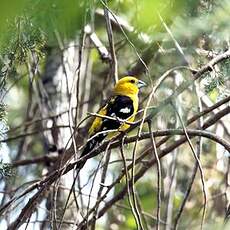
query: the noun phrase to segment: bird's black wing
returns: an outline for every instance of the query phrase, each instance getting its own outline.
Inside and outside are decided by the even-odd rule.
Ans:
[[[113,98],[112,97],[108,103],[106,116],[117,118],[124,120],[128,118],[133,115],[134,109],[133,102],[131,98],[127,96],[118,95]],[[97,135],[93,138],[89,141],[87,143],[83,151],[81,156],[83,156],[90,152],[91,150],[107,136],[107,133],[102,133],[98,135]],[[119,128],[121,123],[117,120],[112,120],[108,118],[103,118],[102,120],[102,124],[98,132],[100,132],[108,130],[115,130]]]
[[[106,116],[108,116],[121,119],[124,120],[128,118],[132,115],[134,111],[133,102],[131,98],[127,96],[117,95],[114,99],[110,101],[108,105],[107,112]],[[109,130],[118,129],[120,125],[120,121],[116,120],[117,121],[105,118],[104,117],[102,124],[101,130]]]

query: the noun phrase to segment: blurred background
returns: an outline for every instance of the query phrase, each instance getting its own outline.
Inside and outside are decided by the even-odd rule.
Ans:
[[[151,0],[115,0],[111,1],[47,0],[1,0],[0,37],[0,210],[0,229],[7,229],[154,229],[158,227],[162,229],[200,229],[204,212],[206,213],[203,223],[204,229],[223,229],[229,215],[229,172],[230,118],[229,114],[230,86],[230,59],[224,59],[204,73],[195,82],[193,75],[209,62],[230,49],[230,0],[167,0],[163,1]],[[37,200],[33,199],[41,187],[29,188],[45,178],[57,169],[57,162],[65,157],[64,166],[68,165],[79,157],[82,147],[87,141],[87,130],[91,122],[90,113],[96,112],[109,96],[116,81],[116,74],[120,77],[130,74],[148,83],[148,87],[140,93],[140,110],[148,107],[147,115],[155,112],[154,108],[159,108],[151,123],[152,131],[167,130],[172,133],[155,138],[160,164],[161,178],[154,162],[153,144],[150,137],[138,142],[136,150],[134,142],[122,146],[127,165],[131,164],[135,151],[137,163],[132,176],[137,175],[135,184],[128,193],[124,165],[119,147],[101,153],[88,161],[76,179],[76,168],[63,175],[46,187]],[[181,129],[182,121],[189,130],[205,130],[215,136],[214,141],[200,136],[192,137],[191,142],[200,161],[204,175],[201,179],[199,167],[187,140],[177,145],[184,136],[173,135],[172,130]],[[174,108],[170,103],[159,107],[166,99],[176,93],[173,99]],[[147,103],[153,86],[159,84],[149,104]],[[138,127],[126,135],[137,136]],[[149,132],[147,122],[143,127],[142,132]],[[225,144],[217,144],[216,137]],[[162,198],[159,206],[158,194]],[[137,119],[143,118],[141,112]],[[193,123],[188,120],[194,118]],[[197,117],[203,111],[207,111]]]

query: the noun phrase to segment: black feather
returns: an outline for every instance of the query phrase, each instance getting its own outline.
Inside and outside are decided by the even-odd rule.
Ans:
[[[99,143],[104,139],[106,135],[100,134],[97,136],[96,136],[87,142],[86,146],[85,146],[81,155],[81,157],[82,157],[87,154],[91,151],[93,150],[97,143]]]
[[[107,114],[105,115],[110,116],[112,116],[113,113],[115,118],[116,117],[120,119],[126,119],[130,117],[133,113],[134,112],[133,101],[127,96],[118,96],[108,104]],[[118,121],[113,120],[109,119],[104,119],[102,125],[101,129],[103,130],[107,130],[118,129],[120,125],[120,122]],[[128,113],[124,113],[120,112],[121,109],[125,109],[123,108],[127,108],[131,111]]]
[[[108,104],[106,116],[116,117],[123,120],[128,118],[132,115],[134,111],[133,102],[130,97],[118,95],[113,99],[115,100],[110,100]],[[103,140],[106,136],[106,134],[99,134],[89,141],[87,143],[81,155],[81,157],[92,151],[95,146]],[[115,130],[119,128],[121,123],[117,120],[113,120],[105,118],[102,119],[102,124],[100,129],[98,132],[109,130]],[[121,112],[121,109],[126,109],[126,108],[130,111],[127,113]]]

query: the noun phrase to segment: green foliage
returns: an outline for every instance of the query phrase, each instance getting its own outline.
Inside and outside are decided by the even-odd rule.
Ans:
[[[67,42],[71,39],[75,38],[81,29],[84,23],[86,23],[89,18],[91,0],[84,1],[74,0],[69,0],[65,1],[59,0],[24,0],[20,1],[14,0],[9,4],[9,2],[5,0],[1,2],[0,14],[1,12],[0,26],[0,89],[5,88],[6,77],[9,77],[11,81],[17,80],[17,76],[25,74],[20,67],[28,62],[28,55],[35,51],[37,56],[44,57],[44,50],[45,46],[52,46],[65,45],[59,42]],[[17,74],[19,70],[21,74]]]
[[[2,121],[4,119],[5,115],[5,104],[1,103],[0,104],[0,121]]]
[[[21,43],[17,44],[21,39],[22,46],[28,48],[33,47],[35,42],[40,40],[41,36],[45,36],[47,44],[58,44],[59,39],[64,39],[68,40],[74,38],[79,31],[89,18],[90,6],[90,0],[86,1],[72,0],[63,1],[61,0],[27,0],[19,1],[15,0],[9,4],[6,0],[0,10],[2,16],[0,23],[0,30],[1,34],[0,41],[0,48],[9,46],[9,42],[13,42],[12,40],[18,39],[18,42],[14,43],[15,45],[21,45]]]
[[[0,162],[0,180],[4,178],[10,177],[14,175],[14,171],[11,165],[12,164],[4,163],[1,161]]]
[[[31,7],[32,13],[27,12],[30,16],[33,23],[44,32],[49,42],[53,43],[57,43],[58,35],[62,38],[68,39],[73,38],[80,29],[84,23],[86,16],[86,6],[89,1],[70,0],[66,1],[58,0],[59,1],[49,0],[41,0],[37,1],[32,1],[30,5]]]
[[[218,72],[214,72],[214,74],[209,74],[206,78],[205,88],[205,92],[210,94],[216,91],[217,96],[219,96],[230,95],[230,92],[227,83],[230,79],[229,73],[230,69],[230,63],[229,61],[225,61]]]
[[[167,22],[175,19],[173,18],[180,13],[180,11],[184,9],[184,1],[178,0],[172,1],[168,0],[164,1],[153,0],[151,1],[142,1],[138,3],[137,12],[137,24],[136,26],[142,31],[146,31],[146,32],[150,31],[151,28],[155,28],[160,26],[161,24],[160,18],[159,17],[159,13],[163,19]]]
[[[17,15],[21,14],[23,10],[25,7],[27,0],[19,0],[21,1],[15,0],[11,0],[10,3],[6,0],[2,0],[1,2],[1,6],[0,13],[1,11],[0,24],[0,41],[2,42],[5,35],[5,33],[8,29],[9,23],[14,20]]]
[[[5,106],[6,108],[5,104],[1,103],[0,104],[0,139],[3,135],[3,131],[6,129],[4,129],[5,125],[5,117],[6,113],[5,108],[6,110]],[[1,141],[0,143],[0,149],[1,147]],[[0,89],[1,91],[1,87]]]

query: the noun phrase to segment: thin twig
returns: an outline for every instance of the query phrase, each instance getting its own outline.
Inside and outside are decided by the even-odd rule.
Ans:
[[[126,160],[124,152],[124,138],[122,138],[120,149],[121,157],[122,157],[123,165],[124,168],[123,168],[125,175],[126,182],[127,188],[128,199],[130,207],[136,223],[137,229],[139,226],[138,227],[139,222],[138,224],[138,219],[137,214],[132,202],[132,198],[129,185],[130,179],[130,178],[127,168]]]
[[[74,168],[74,165],[82,165],[83,161],[91,157],[96,155],[106,147],[106,142],[88,154],[86,155],[84,159],[82,158],[77,161],[73,163],[69,163],[64,167],[57,171],[52,172],[52,173],[38,184],[36,184],[30,187],[30,191],[40,186],[40,190],[36,193],[26,205],[23,209],[17,218],[12,224],[17,229],[27,218],[25,214],[25,208],[29,208],[34,206],[34,202],[39,201],[42,194],[47,188],[49,186],[59,177],[65,173],[66,173]],[[211,66],[212,66],[230,57],[230,50],[227,50],[226,52],[216,57],[200,69],[198,71],[194,76],[194,80],[199,78],[205,73],[212,70]],[[165,100],[160,106],[160,107],[170,103],[173,98],[174,98],[184,91],[192,83],[186,83],[177,88],[174,94]],[[186,141],[186,139],[182,138],[180,140],[167,147],[158,153],[160,157],[162,157],[174,148],[178,146]],[[135,181],[139,179],[146,171],[148,169],[141,169],[135,177]],[[158,110],[151,113],[148,118],[154,117],[160,111]],[[0,210],[4,211],[7,206],[15,200],[11,200]],[[66,151],[70,156],[73,151],[72,147]],[[102,209],[99,213],[99,217],[103,213]],[[107,207],[109,207],[113,202],[109,202]],[[149,164],[154,164],[154,161],[150,161]],[[123,197],[122,194],[115,197]],[[28,190],[24,191],[24,192],[28,193]],[[228,142],[226,145],[228,149]],[[113,147],[113,144],[110,146]],[[226,113],[229,111],[225,111]],[[135,126],[131,127],[134,128]],[[124,192],[125,195],[125,189]]]
[[[108,147],[106,151],[105,152],[105,161],[103,169],[101,176],[100,187],[98,191],[97,198],[96,198],[97,200],[100,199],[104,186],[102,185],[105,183],[106,175],[108,168],[109,163],[111,154],[111,150],[108,150],[109,146],[108,144]],[[93,217],[94,215],[94,220],[95,220],[91,225],[91,230],[94,230],[95,229],[97,213],[98,211],[99,205],[97,205],[94,210]]]
[[[196,152],[190,139],[186,129],[183,121],[180,115],[175,107],[173,103],[172,104],[172,105],[176,112],[184,131],[185,135],[186,138],[193,153],[194,157],[196,160],[198,164],[198,166],[200,173],[202,185],[203,194],[204,198],[204,205],[201,224],[201,229],[203,229],[204,222],[206,213],[207,203],[207,197],[206,186],[204,177],[204,173],[202,167],[199,157],[198,157]]]
[[[114,41],[112,29],[111,22],[110,20],[109,13],[107,4],[107,0],[104,0],[104,12],[106,23],[106,28],[109,42],[111,58],[110,66],[111,76],[114,77],[116,84],[118,81],[118,72],[117,61],[115,52]]]
[[[104,208],[102,208],[98,215],[98,218],[100,218],[107,210],[110,207],[119,200],[122,199],[126,192],[126,187],[124,187],[115,197],[110,200]],[[159,152],[159,158],[161,158],[172,151],[172,150],[176,148],[186,141],[186,138],[182,138],[180,139],[169,147],[167,147]],[[156,163],[156,159],[155,158],[150,161],[147,162],[138,173],[135,177],[135,181],[136,181],[141,178],[144,174],[152,165]],[[225,144],[227,148],[228,151],[230,151],[230,144],[227,143],[229,142],[225,142]],[[123,175],[120,175],[114,183],[115,183],[121,179]],[[181,135],[184,135],[184,130],[179,130],[181,131]],[[142,159],[144,154],[146,157],[146,153],[143,154],[143,155],[138,158],[141,159]],[[192,132],[189,132],[187,129],[187,134],[188,132],[191,137]],[[132,167],[132,164],[128,166],[128,169]],[[205,131],[200,131],[202,132],[206,133],[208,133]],[[202,136],[207,137],[206,135],[202,135]],[[105,198],[107,193],[105,194],[104,195]],[[148,150],[151,152],[151,149]],[[198,130],[194,130],[195,132]],[[106,192],[109,192],[109,188],[108,191]],[[138,163],[138,160],[137,161]]]
[[[119,27],[122,32],[124,36],[135,52],[135,53],[137,56],[139,60],[144,67],[145,71],[146,70],[149,76],[149,70],[145,62],[140,55],[137,50],[135,46],[129,38],[122,26],[119,22],[117,18],[114,13],[110,10],[103,0],[100,0],[100,1],[102,4],[108,11],[112,16],[116,22],[119,26]]]
[[[157,230],[160,229],[159,222],[161,218],[160,216],[161,204],[161,182],[162,178],[161,173],[161,166],[159,158],[157,152],[156,144],[154,139],[152,130],[151,125],[151,121],[149,121],[148,124],[150,136],[152,145],[153,153],[157,163],[157,202],[157,219],[156,228]]]
[[[192,171],[192,175],[190,179],[190,181],[187,187],[186,191],[184,195],[183,201],[182,201],[178,212],[175,218],[174,226],[173,229],[177,229],[180,217],[181,217],[183,211],[187,200],[188,200],[196,175],[198,167],[198,162],[196,161]],[[197,98],[198,104],[198,114],[202,113],[202,106],[200,94],[199,84],[197,83],[195,83],[195,90]],[[202,147],[202,141],[201,137],[202,136],[198,137],[197,146],[197,155],[200,160],[200,155]],[[197,118],[197,123],[198,129],[202,129],[201,128],[203,125],[203,119],[201,116],[198,120]]]

